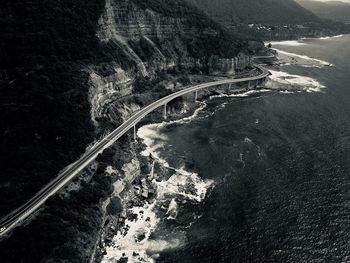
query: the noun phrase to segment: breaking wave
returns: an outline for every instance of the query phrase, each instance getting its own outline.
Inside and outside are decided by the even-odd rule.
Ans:
[[[199,111],[207,105],[203,102],[201,107],[196,110],[193,115],[179,120],[146,125],[138,129],[137,134],[146,146],[146,148],[141,154],[147,157],[151,155],[163,167],[170,169],[175,172],[168,178],[160,181],[153,179],[152,183],[156,185],[156,197],[152,204],[147,203],[141,207],[135,207],[128,209],[131,213],[138,215],[136,220],[125,220],[125,226],[121,228],[113,239],[113,245],[106,248],[106,254],[102,262],[115,262],[123,258],[128,258],[128,262],[143,262],[154,263],[159,253],[163,251],[181,247],[186,243],[186,237],[184,232],[172,232],[170,237],[166,235],[156,239],[150,238],[152,233],[158,228],[160,223],[164,220],[175,220],[180,208],[180,203],[189,201],[195,203],[200,203],[206,198],[208,191],[214,187],[214,180],[202,180],[197,173],[186,171],[184,167],[177,168],[171,167],[167,161],[160,156],[160,152],[166,144],[167,138],[160,130],[167,125],[174,123],[187,123],[197,116]],[[166,207],[166,212],[163,217],[159,213],[159,207]],[[138,236],[142,236],[142,240],[138,241]]]
[[[278,53],[280,61],[285,63],[288,64],[296,64],[305,67],[316,67],[321,68],[326,66],[330,67],[335,66],[331,63],[323,60],[312,58],[308,56],[289,52],[274,48]]]
[[[271,43],[272,46],[276,45],[293,46],[303,46],[308,44],[303,41],[306,40],[310,40],[314,39],[325,40],[342,38],[344,35],[340,34],[342,35],[330,36],[323,37],[317,38],[309,38],[303,37],[305,38],[301,38],[298,40],[291,40],[279,41],[265,42],[265,44]]]
[[[269,42],[272,46],[277,45],[293,46],[302,46],[307,44],[297,40],[291,40],[293,41],[277,41]]]
[[[341,38],[345,35],[341,34],[339,35],[333,36],[329,36],[317,38],[315,39],[325,40],[334,39]],[[312,38],[300,38],[304,40],[309,39],[314,39]]]
[[[287,92],[296,91],[316,92],[320,92],[326,87],[320,83],[316,80],[310,77],[303,76],[299,75],[291,74],[281,71],[270,70],[271,74],[270,79],[266,85],[268,88],[273,89],[283,90]]]
[[[152,156],[153,159],[164,168],[171,169],[173,172],[171,176],[156,181],[153,177],[152,184],[156,185],[156,199],[151,203],[147,203],[141,206],[135,206],[127,210],[132,213],[138,216],[136,219],[126,219],[124,227],[121,227],[113,239],[112,245],[106,248],[106,254],[101,262],[118,262],[118,260],[127,258],[129,262],[142,262],[155,263],[159,253],[163,251],[183,247],[186,243],[186,233],[178,230],[172,229],[170,234],[153,235],[164,223],[164,221],[176,221],[178,215],[182,208],[182,204],[187,202],[200,203],[204,201],[215,185],[214,180],[204,180],[196,173],[186,170],[185,167],[173,167],[160,155],[169,142],[166,134],[162,133],[162,129],[168,125],[176,123],[182,124],[187,123],[198,117],[199,113],[208,105],[204,102],[200,102],[200,107],[196,109],[193,115],[178,120],[146,125],[138,129],[137,136],[142,140],[146,147],[141,154],[147,157]],[[253,90],[239,90],[241,93],[231,94],[222,94],[210,96],[209,99],[224,97],[248,97],[254,94],[275,91],[286,94],[298,92],[320,92],[326,87],[313,78],[299,75],[291,74],[282,71],[270,70],[271,74],[265,88]],[[285,61],[285,64],[296,64],[305,67],[317,67],[334,66],[329,62],[306,56],[288,52],[282,50],[276,49],[280,56],[284,56],[281,60]],[[284,41],[282,42],[272,42],[273,45],[301,46],[306,44],[299,41]],[[188,228],[199,216],[197,216],[190,222]],[[250,139],[246,137],[245,142],[251,143]],[[162,213],[158,212],[161,208],[165,211]],[[143,236],[141,240],[137,237]],[[225,102],[221,106],[225,107]],[[208,114],[203,117],[210,116]]]

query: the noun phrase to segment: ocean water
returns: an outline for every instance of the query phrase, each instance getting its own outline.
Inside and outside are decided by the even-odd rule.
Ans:
[[[281,64],[271,68],[272,75],[264,90],[247,92],[237,96],[216,96],[205,102],[192,118],[169,123],[155,124],[142,127],[138,133],[147,145],[145,155],[152,153],[159,163],[176,171],[168,181],[158,182],[159,204],[152,204],[155,221],[145,241],[136,248],[145,262],[324,262],[350,262],[350,60],[350,35],[345,35],[333,38],[313,39],[273,43],[273,47],[279,51]],[[129,258],[129,262],[142,262],[140,258]]]

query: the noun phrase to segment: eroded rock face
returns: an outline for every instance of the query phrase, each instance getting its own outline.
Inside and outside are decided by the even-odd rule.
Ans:
[[[212,57],[209,61],[209,70],[210,74],[217,75],[227,75],[229,76],[234,75],[238,72],[242,71],[249,67],[253,66],[253,59],[249,56],[246,55],[242,53],[239,54],[239,55],[233,58],[224,58]]]
[[[100,74],[101,65],[95,65],[89,70],[91,88],[90,86],[91,119],[98,127],[98,119],[105,117],[109,114],[108,118],[114,120],[123,120],[138,107],[129,102],[127,104],[119,103],[118,99],[132,95],[133,83],[137,77],[153,78],[161,71],[180,66],[187,69],[205,69],[209,74],[228,75],[233,75],[251,65],[251,59],[243,53],[231,58],[224,58],[212,55],[206,58],[198,58],[193,55],[193,50],[187,44],[199,36],[220,38],[220,30],[209,26],[200,26],[188,22],[188,18],[184,16],[178,17],[167,16],[147,8],[142,8],[133,0],[106,0],[105,9],[98,22],[97,36],[103,43],[116,46],[128,61],[129,65],[121,65],[119,60],[114,62],[113,69],[107,74]]]
[[[215,27],[201,26],[189,23],[187,17],[178,17],[166,16],[149,9],[143,9],[132,0],[106,0],[105,10],[99,20],[97,35],[102,42],[118,45],[125,54],[128,57],[133,61],[137,69],[137,72],[143,76],[150,76],[158,70],[161,70],[179,65],[189,68],[210,66],[207,60],[203,61],[193,56],[193,47],[189,52],[188,42],[194,40],[199,37],[217,37],[219,41],[221,31]]]
[[[156,68],[165,68],[174,65],[174,61],[179,55],[169,47],[178,47],[180,42],[169,45],[168,54],[163,54],[159,47],[154,43],[152,39],[160,39],[165,40],[174,38],[174,34],[185,32],[184,23],[184,19],[178,18],[174,18],[162,16],[151,10],[143,10],[131,1],[127,0],[116,1],[114,0],[106,0],[105,10],[99,21],[99,29],[97,33],[98,38],[103,42],[112,42],[120,47],[125,53],[129,57],[133,60],[139,73],[143,76],[147,76]],[[136,49],[147,49],[147,54],[140,54]],[[188,54],[183,54],[184,58]]]
[[[100,39],[106,41],[111,39],[118,35],[127,38],[138,38],[142,36],[166,38],[172,38],[175,32],[186,31],[183,25],[186,19],[184,18],[175,18],[162,16],[151,10],[143,10],[131,1],[127,0],[116,1],[114,0],[107,0],[105,12],[99,22],[100,29],[98,35]]]
[[[118,65],[114,65],[111,70],[112,72],[106,76],[99,74],[96,70],[92,69],[89,70],[90,78],[90,82],[89,97],[91,105],[91,118],[94,124],[97,125],[97,118],[103,117],[103,110],[107,104],[111,102],[114,98],[118,98],[132,94],[132,86],[133,78],[131,75],[131,73],[124,70]]]

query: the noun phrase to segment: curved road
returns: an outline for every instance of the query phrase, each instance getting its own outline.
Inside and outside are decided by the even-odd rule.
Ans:
[[[237,79],[228,79],[201,84],[181,90],[156,101],[137,112],[116,129],[104,138],[78,160],[66,168],[52,181],[41,190],[32,198],[20,207],[8,215],[4,218],[0,220],[0,236],[2,236],[36,211],[39,207],[43,205],[48,198],[56,193],[77,175],[97,157],[102,151],[110,146],[128,131],[149,113],[173,100],[178,97],[210,87],[227,84],[252,81],[262,79],[264,79],[270,75],[269,71],[260,66],[256,65],[257,68],[261,70],[261,74],[255,76]]]

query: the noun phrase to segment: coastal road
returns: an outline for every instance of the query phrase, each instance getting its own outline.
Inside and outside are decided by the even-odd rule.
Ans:
[[[0,236],[4,235],[35,212],[39,208],[43,205],[48,198],[56,193],[76,176],[91,163],[93,162],[96,157],[132,128],[147,115],[156,109],[183,95],[198,91],[203,89],[220,85],[253,81],[267,78],[270,74],[268,70],[258,65],[254,66],[262,72],[259,75],[236,79],[228,79],[200,84],[195,86],[189,87],[169,95],[150,104],[134,114],[120,126],[96,144],[90,149],[78,160],[64,169],[59,175],[22,206],[15,210],[4,218],[0,220]]]

